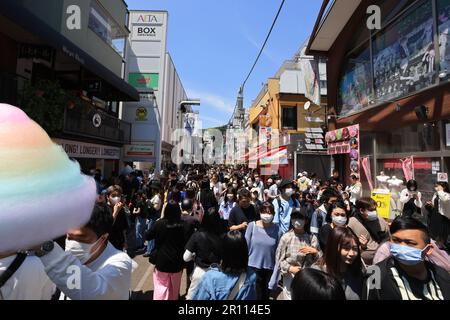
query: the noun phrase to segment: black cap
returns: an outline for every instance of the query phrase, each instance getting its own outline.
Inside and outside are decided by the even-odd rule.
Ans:
[[[289,180],[282,180],[282,181],[279,186],[280,189],[286,188],[286,186],[290,185],[294,186],[293,182]]]

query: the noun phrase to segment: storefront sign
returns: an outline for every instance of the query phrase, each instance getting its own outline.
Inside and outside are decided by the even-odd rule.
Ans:
[[[128,80],[129,84],[139,90],[141,89],[146,90],[158,90],[159,77],[159,73],[129,73],[129,78]]]
[[[155,144],[153,143],[148,143],[150,144],[142,145],[124,145],[124,156],[127,158],[139,159],[143,160],[154,157],[155,155]]]
[[[161,36],[163,32],[163,28],[158,26],[133,26],[132,29],[132,36],[133,40],[161,40]]]
[[[147,121],[148,119],[148,113],[147,108],[143,107],[140,107],[136,109],[136,121]]]
[[[83,158],[106,159],[120,159],[120,148],[86,143],[61,139],[51,139],[56,143],[62,146],[63,150],[66,152],[69,157],[74,158]]]
[[[19,47],[18,58],[23,58],[30,59],[34,58],[44,60],[51,63],[53,59],[53,48],[46,46],[35,45],[29,44],[20,44]]]
[[[350,162],[350,166],[351,174],[357,174],[359,177],[360,169],[360,132],[359,125],[356,125],[344,128],[333,131],[327,132],[325,139],[328,144],[328,154],[332,155],[339,154],[349,154]]]
[[[374,190],[371,195],[372,199],[374,199],[377,204],[377,212],[379,216],[385,219],[389,219],[390,211],[391,193],[382,192],[381,190]]]

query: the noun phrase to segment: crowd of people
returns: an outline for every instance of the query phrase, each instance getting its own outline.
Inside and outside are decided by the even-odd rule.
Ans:
[[[265,300],[281,298],[285,300],[323,299],[358,300],[364,299],[443,300],[450,299],[449,219],[450,215],[450,191],[447,183],[437,183],[434,197],[427,202],[423,201],[416,181],[408,181],[406,189],[402,192],[403,214],[389,223],[378,215],[375,200],[362,196],[362,186],[357,175],[350,176],[351,185],[345,185],[336,169],[329,179],[321,180],[313,173],[301,172],[295,180],[286,180],[278,175],[262,177],[259,172],[246,167],[200,166],[166,172],[145,174],[130,169],[111,181],[103,180],[99,171],[91,172],[97,183],[98,198],[91,219],[84,227],[71,231],[54,244],[35,248],[35,255],[13,254],[0,254],[0,267],[17,264],[23,259],[22,266],[15,275],[16,283],[0,280],[0,294],[5,299],[48,298],[91,299],[129,299],[131,272],[135,267],[134,256],[141,254],[153,265],[153,300],[179,300],[183,270],[188,273],[186,300]],[[72,285],[67,268],[76,265],[81,271],[81,286]],[[374,277],[378,277],[375,285],[370,285]],[[370,273],[376,265],[379,272]],[[29,284],[33,290],[27,290]]]

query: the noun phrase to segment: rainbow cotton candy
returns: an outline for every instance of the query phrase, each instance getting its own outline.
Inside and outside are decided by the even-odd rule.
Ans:
[[[90,177],[81,174],[79,163],[70,160],[62,148],[58,145],[52,142],[46,132],[20,109],[6,104],[0,104],[0,253],[4,253],[19,250],[25,250],[63,235],[71,228],[82,226],[89,220],[96,198],[96,188],[95,181]]]

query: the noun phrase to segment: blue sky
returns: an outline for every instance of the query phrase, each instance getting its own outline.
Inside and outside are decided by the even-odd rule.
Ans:
[[[203,122],[203,128],[214,127],[227,123],[233,111],[239,88],[250,69],[266,36],[281,1],[277,0],[126,0],[130,10],[167,10],[169,14],[168,35],[168,48],[189,98],[200,98],[203,104],[199,107],[200,118]],[[264,52],[246,85],[244,95],[244,106],[248,108],[269,77],[273,76],[284,61],[291,58],[310,35],[318,14],[322,0],[286,0],[285,4]]]

